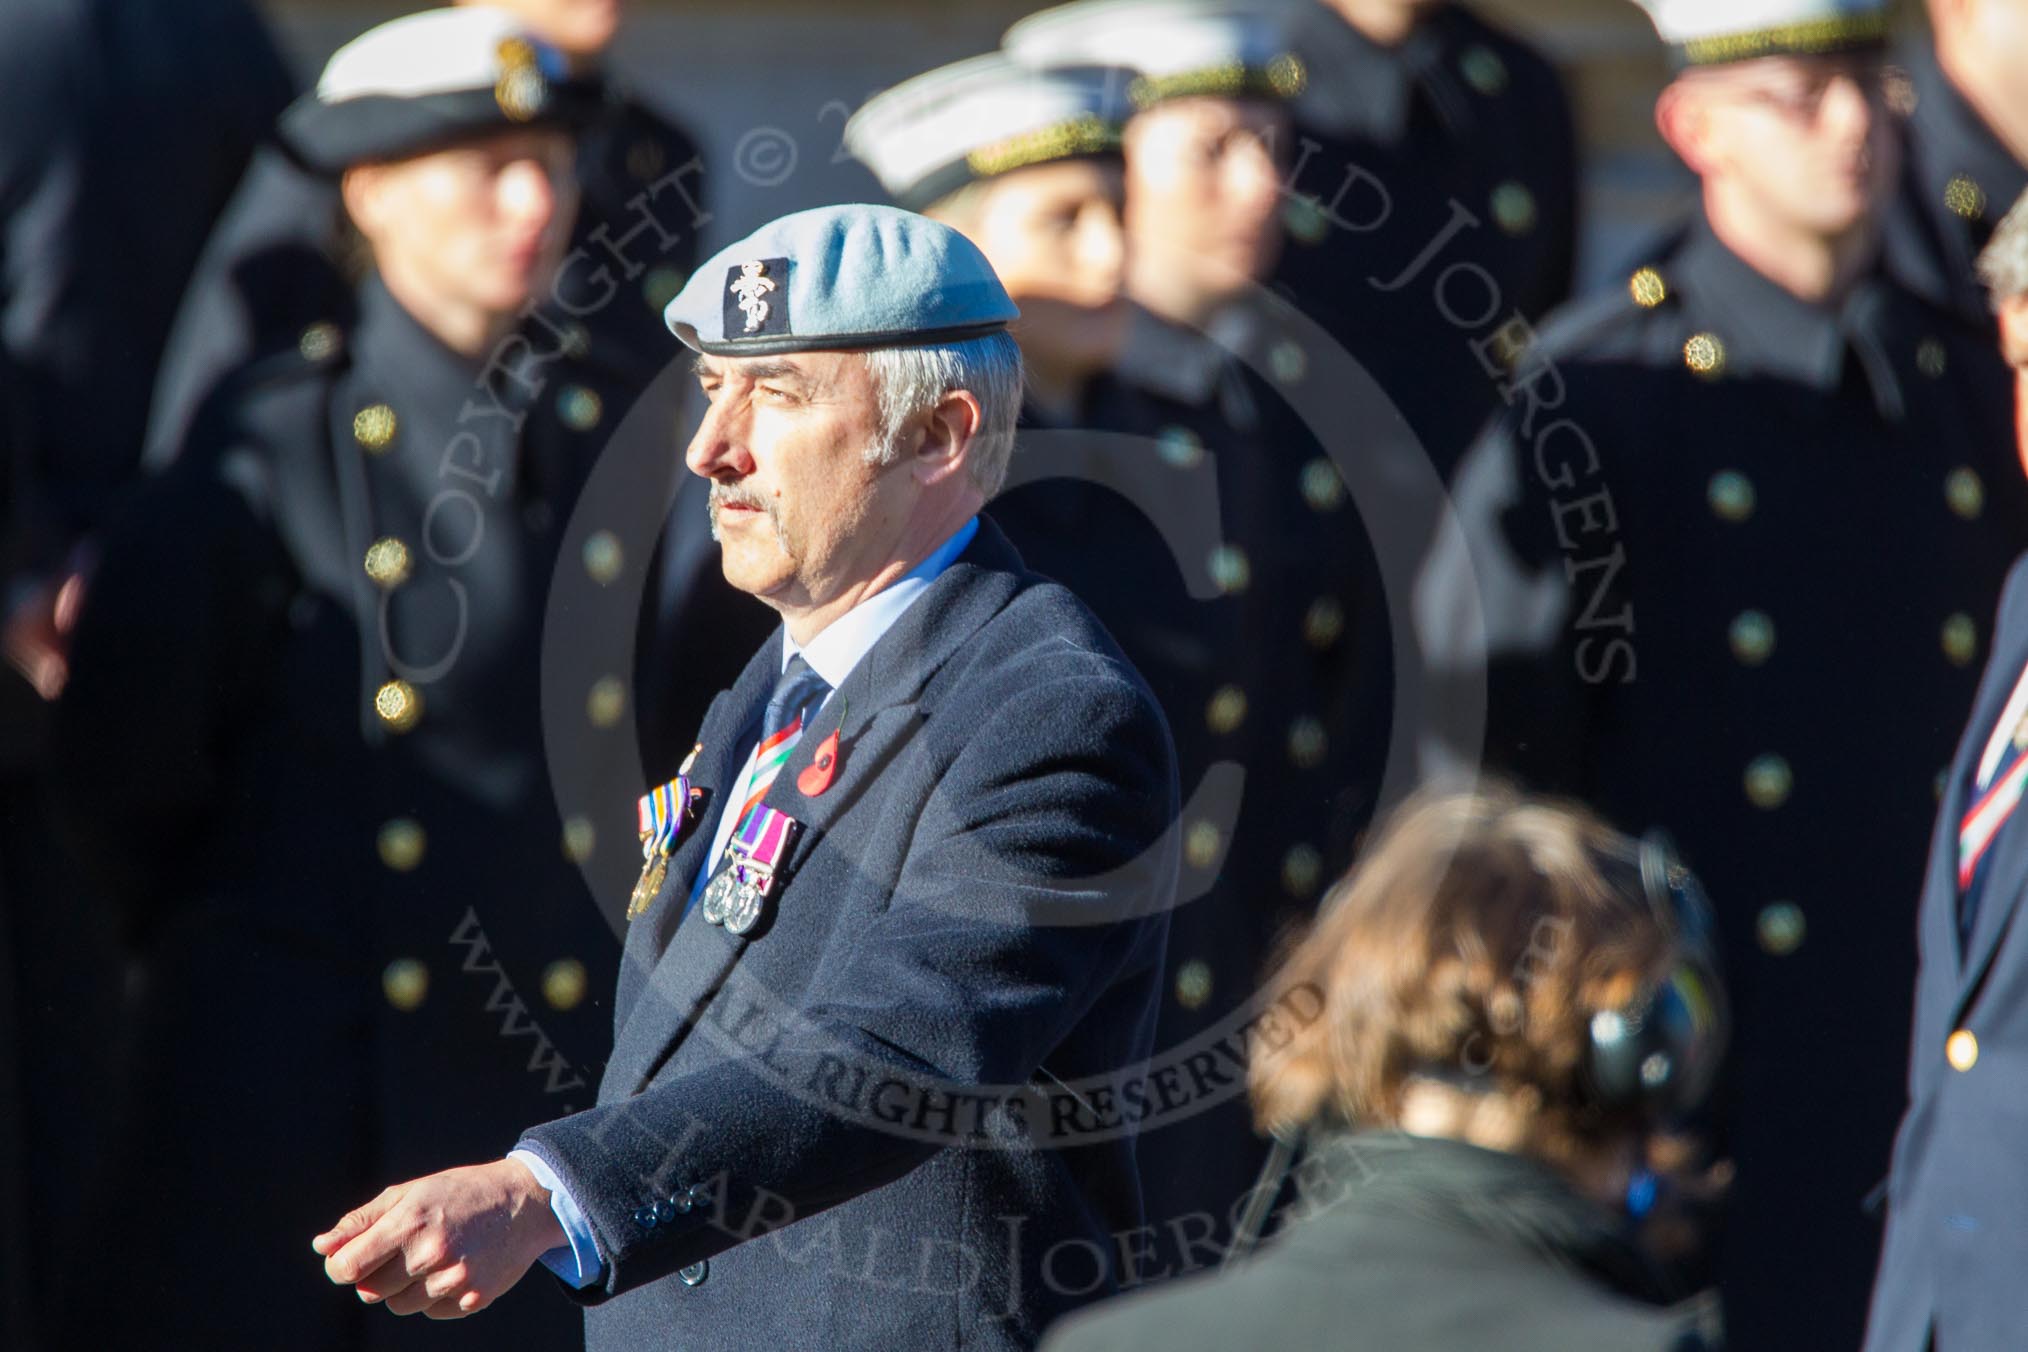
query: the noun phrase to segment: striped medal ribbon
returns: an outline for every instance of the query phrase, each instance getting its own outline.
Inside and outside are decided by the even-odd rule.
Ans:
[[[666,878],[668,862],[689,812],[691,790],[686,776],[681,776],[645,795],[637,803],[638,824],[644,859],[643,870],[630,898],[627,913],[629,919],[636,919],[647,910]]]
[[[1961,820],[1958,836],[1958,881],[1961,894],[1969,890],[1980,862],[2019,803],[2028,784],[2028,754],[2024,754],[2024,731],[2028,731],[2028,669],[2024,669],[1982,754],[1974,786],[1978,793],[1977,801]]]
[[[775,779],[792,755],[801,736],[806,714],[799,712],[796,718],[757,746],[748,782],[749,793],[740,810],[738,822],[745,823],[764,798]]]

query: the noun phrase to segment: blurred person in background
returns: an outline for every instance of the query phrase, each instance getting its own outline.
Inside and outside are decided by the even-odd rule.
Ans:
[[[1743,1026],[1753,1027],[1714,1103],[1737,1174],[1718,1255],[1730,1346],[1749,1349],[1855,1345],[1880,1232],[1864,1203],[1883,1173],[1900,1099],[1894,1069],[1909,1028],[1906,1006],[1881,996],[1914,976],[1899,898],[1915,883],[1960,710],[1970,705],[2000,577],[2028,527],[2028,495],[2004,448],[2009,419],[1995,353],[1952,318],[1894,283],[1881,265],[1881,217],[1899,179],[1884,5],[1836,0],[1653,1],[1647,6],[1680,71],[1656,102],[1660,132],[1701,183],[1701,210],[1621,291],[1562,311],[1516,369],[1512,405],[1468,456],[1453,489],[1463,533],[1435,550],[1416,601],[1423,649],[1435,680],[1486,679],[1486,699],[1447,711],[1487,716],[1488,757],[1542,789],[1576,794],[1620,822],[1666,824],[1718,899],[1727,970]],[[1434,755],[1476,764],[1477,745]]]
[[[1207,464],[1215,475],[1219,534],[1184,559],[1236,615],[1230,629],[1203,631],[1220,646],[1204,688],[1172,713],[1179,747],[1244,767],[1236,816],[1217,799],[1185,810],[1182,897],[1203,895],[1174,916],[1160,1046],[1229,1033],[1256,999],[1274,934],[1307,916],[1334,864],[1342,866],[1376,802],[1393,694],[1378,568],[1361,514],[1333,455],[1356,455],[1354,426],[1308,427],[1289,400],[1310,388],[1309,345],[1329,338],[1263,288],[1282,247],[1279,184],[1291,101],[1308,79],[1274,8],[1239,0],[1094,0],[1030,15],[1007,32],[1005,50],[1027,65],[1124,64],[1135,73],[1126,90],[1134,110],[1124,126],[1126,291],[1135,305],[1107,404],[1108,425],[1146,429],[1176,494]],[[1258,1163],[1237,1075],[1221,1066],[1217,1107],[1149,1129],[1142,1147],[1152,1215],[1215,1212],[1225,1228]]]
[[[57,712],[64,827],[115,906],[138,969],[116,1139],[87,1228],[65,1266],[77,1346],[344,1347],[496,1345],[496,1341],[376,1319],[303,1260],[302,1237],[378,1179],[463,1151],[490,1151],[521,1125],[585,1105],[606,1050],[618,944],[577,869],[591,842],[561,824],[545,762],[539,657],[558,537],[597,447],[542,382],[516,326],[565,256],[575,204],[573,133],[583,115],[559,53],[500,9],[429,11],[380,26],[341,49],[279,127],[294,157],[333,180],[368,269],[354,290],[349,324],[324,323],[250,369],[198,419],[183,450],[112,525],[77,628],[73,676]],[[136,1214],[172,1218],[177,1239],[127,1266],[110,1300],[97,1257],[109,1228]],[[559,1301],[517,1300],[520,1334],[529,1346],[574,1344],[580,1321]],[[586,398],[616,403],[620,388],[584,386]]]
[[[1298,306],[1322,305],[1337,339],[1375,375],[1416,433],[1440,475],[1448,475],[1500,400],[1505,369],[1488,370],[1474,346],[1510,325],[1537,322],[1570,295],[1577,249],[1578,161],[1573,116],[1557,69],[1530,45],[1463,4],[1439,0],[1298,0],[1292,42],[1310,77],[1297,102],[1282,203],[1289,237],[1273,281]],[[1468,283],[1452,267],[1474,268]]]
[[[2000,218],[2028,186],[2028,21],[2028,4],[2020,0],[1927,0],[1931,32],[1911,37],[1896,54],[1909,74],[1906,165],[1899,195],[1887,227],[1888,258],[1898,277],[1924,297],[1957,313],[1967,323],[1990,333],[1993,317],[1975,264]]]
[[[2028,1296],[2019,1280],[2028,1247],[2028,1182],[2010,1127],[2028,1115],[2028,1089],[2014,1067],[2028,1038],[2028,953],[2012,927],[2028,877],[2028,822],[2014,822],[2028,771],[2028,564],[2017,562],[2007,577],[1991,656],[1941,798],[1918,919],[1919,967],[1905,1109],[1886,1186],[1887,1232],[1873,1293],[1866,1352],[1900,1352],[2012,1346],[2028,1323]],[[2003,219],[1979,260],[2017,390],[2018,448],[2028,467],[2028,197],[2022,197]]]
[[[1678,1294],[1639,1241],[1638,1225],[1660,1182],[1646,1167],[1649,1136],[1700,1100],[1723,1052],[1727,1017],[1704,904],[1695,881],[1653,841],[1635,843],[1583,811],[1491,789],[1413,799],[1391,818],[1275,975],[1276,990],[1302,992],[1313,1017],[1293,1025],[1249,1067],[1250,1090],[1260,1127],[1304,1146],[1288,1223],[1257,1257],[1068,1317],[1043,1344],[1051,1352],[1287,1346],[1445,1352],[1490,1346],[1521,1352],[1681,1352],[1718,1345],[1712,1300]]]
[[[578,131],[574,171],[583,197],[571,242],[607,241],[597,258],[623,283],[623,294],[591,307],[604,288],[588,266],[558,283],[587,305],[580,357],[638,367],[660,349],[659,309],[675,294],[699,255],[695,227],[702,216],[704,168],[691,136],[633,94],[604,61],[624,18],[625,0],[485,0],[486,6],[506,12],[565,57],[570,80],[596,96],[596,110]],[[182,306],[149,416],[150,461],[165,462],[183,447],[192,420],[218,383],[250,360],[296,342],[307,325],[341,318],[350,287],[340,204],[329,178],[300,163],[283,145],[262,152],[209,243]],[[652,210],[636,210],[630,199],[650,192]]]
[[[256,7],[247,0],[0,0],[0,340],[0,660],[0,969],[0,1033],[0,1145],[0,1343],[29,1350],[41,1345],[38,1322],[54,1277],[52,1245],[35,1240],[62,1224],[98,1143],[99,1102],[117,993],[117,964],[97,909],[63,873],[50,841],[46,784],[49,706],[67,676],[69,635],[91,540],[140,464],[146,405],[175,306],[205,239],[253,151],[295,88]]]
[[[1031,568],[1069,586],[1096,613],[1151,685],[1171,722],[1186,799],[1213,763],[1241,755],[1235,728],[1213,731],[1203,713],[1216,688],[1240,677],[1238,600],[1218,594],[1206,567],[1218,536],[1218,484],[1203,454],[1179,459],[1113,376],[1131,311],[1125,288],[1121,135],[1128,72],[1116,67],[1029,68],[998,52],[926,73],[871,100],[848,126],[847,142],[899,203],[962,231],[985,255],[1022,312],[1013,327],[1028,376],[1017,447],[1007,483],[987,508]],[[1215,861],[1200,857],[1186,868],[1190,897],[1211,885]]]
[[[847,142],[898,202],[962,231],[985,255],[1022,312],[1013,327],[1029,378],[1008,484],[987,506],[1027,566],[1070,587],[1115,637],[1161,702],[1175,740],[1189,835],[1175,922],[1199,931],[1246,930],[1244,890],[1221,883],[1220,867],[1241,807],[1239,788],[1229,777],[1248,752],[1239,722],[1206,717],[1219,689],[1239,689],[1256,671],[1243,649],[1241,597],[1219,591],[1209,572],[1221,522],[1217,471],[1200,446],[1185,455],[1146,401],[1123,387],[1114,374],[1129,319],[1121,133],[1131,71],[1101,66],[1028,67],[999,52],[928,72],[869,101],[847,128]],[[1156,1146],[1156,1198],[1224,1209],[1232,1201],[1201,1175],[1166,1169],[1167,1145]],[[1236,1103],[1216,1120],[1245,1147]],[[1210,941],[1197,936],[1188,950],[1199,964]]]
[[[592,103],[575,134],[574,172],[581,196],[565,264],[546,285],[542,300],[551,325],[530,340],[547,356],[541,395],[590,447],[612,454],[640,484],[662,471],[655,501],[667,513],[658,539],[652,529],[619,531],[619,550],[597,541],[590,566],[601,587],[641,587],[630,712],[640,754],[660,780],[673,772],[711,695],[738,672],[720,653],[738,654],[763,637],[753,618],[717,576],[716,552],[703,527],[705,486],[666,456],[668,428],[684,419],[688,381],[667,379],[661,313],[696,264],[708,190],[706,169],[691,134],[634,93],[608,60],[625,19],[626,0],[488,0],[563,55],[574,94]],[[209,244],[179,312],[149,420],[148,462],[159,467],[177,454],[205,401],[251,364],[350,323],[356,266],[332,179],[301,163],[284,145],[258,155]],[[629,832],[625,817],[601,818],[585,809],[608,834]],[[629,795],[614,794],[599,806],[623,805]]]

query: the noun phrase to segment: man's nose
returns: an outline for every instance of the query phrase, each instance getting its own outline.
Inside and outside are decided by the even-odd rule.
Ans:
[[[714,403],[709,405],[685,455],[686,466],[695,474],[709,479],[742,478],[753,472],[753,460],[746,448],[743,421],[730,406]]]

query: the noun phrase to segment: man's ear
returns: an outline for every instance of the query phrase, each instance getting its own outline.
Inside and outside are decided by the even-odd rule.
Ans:
[[[983,425],[983,409],[976,396],[968,390],[947,391],[926,414],[920,440],[914,451],[913,471],[919,483],[926,485],[940,482],[966,469],[970,452]]]
[[[1658,97],[1655,109],[1656,126],[1664,141],[1692,172],[1702,178],[1716,165],[1711,133],[1710,104],[1693,80],[1679,77],[1666,86]]]
[[[376,238],[384,195],[383,190],[384,178],[378,166],[368,164],[351,167],[344,172],[340,182],[341,201],[348,217],[369,242]]]

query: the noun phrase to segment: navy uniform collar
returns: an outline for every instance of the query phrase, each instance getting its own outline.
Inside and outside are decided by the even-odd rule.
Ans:
[[[1388,48],[1375,42],[1319,0],[1310,15],[1298,20],[1294,39],[1313,80],[1296,108],[1301,122],[1333,135],[1351,136],[1390,145],[1399,143],[1407,132],[1417,94],[1423,95],[1437,119],[1458,139],[1469,135],[1471,128],[1470,102],[1446,65],[1450,42],[1447,5],[1423,16],[1398,46]]]
[[[1261,319],[1242,301],[1227,306],[1211,317],[1202,330],[1172,322],[1136,305],[1131,312],[1127,337],[1115,369],[1118,377],[1128,385],[1186,406],[1203,407],[1218,401],[1223,418],[1240,426],[1259,418],[1240,376],[1241,356],[1260,347]]]
[[[425,410],[436,416],[455,418],[464,401],[476,393],[484,363],[456,352],[431,333],[394,298],[376,272],[370,272],[359,286],[358,318],[351,345],[358,367],[377,386],[386,387],[389,402]]]
[[[1891,292],[1877,274],[1861,280],[1837,307],[1803,300],[1759,272],[1720,241],[1700,212],[1668,272],[1670,280],[1723,345],[1728,374],[1773,376],[1823,394],[1833,394],[1845,380],[1848,357],[1856,360],[1883,415],[1899,417],[1903,396],[1886,355]]]

